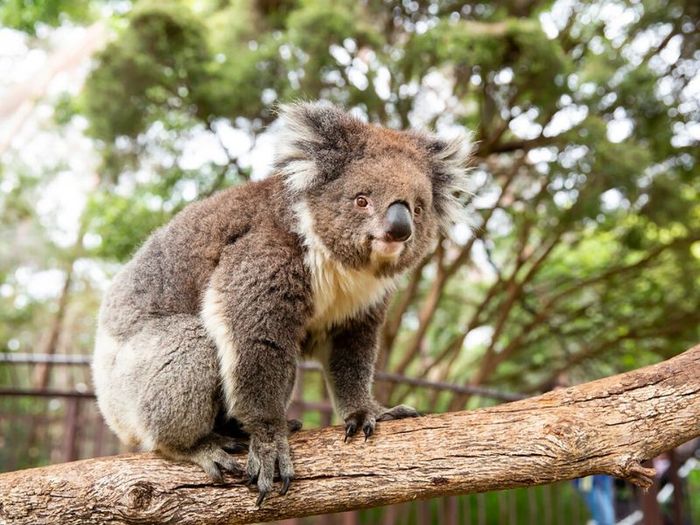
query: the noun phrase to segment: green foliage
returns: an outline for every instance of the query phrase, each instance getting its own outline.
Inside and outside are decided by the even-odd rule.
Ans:
[[[99,245],[92,250],[92,256],[108,260],[125,261],[129,258],[148,235],[156,228],[166,222],[168,215],[163,212],[149,208],[145,202],[141,201],[135,202],[131,199],[100,192],[92,196],[89,202],[85,213],[90,231],[99,236]]]
[[[12,28],[34,34],[38,23],[56,26],[65,20],[71,20],[77,22],[85,22],[92,18],[94,6],[97,2],[86,0],[1,0],[0,5],[0,24]]]
[[[0,423],[0,441],[3,445],[0,449],[0,472],[11,470],[16,470],[44,465],[50,463],[49,452],[47,448],[34,447],[25,455],[19,457],[12,455],[15,451],[10,444],[19,443],[27,443],[30,435],[33,431],[31,425],[19,425],[10,418],[1,418]],[[42,401],[37,402],[28,398],[4,396],[0,399],[0,413],[6,414],[17,413],[26,414],[26,417],[41,417],[45,411],[46,403]],[[0,384],[2,386],[6,370],[7,365],[0,364]]]
[[[546,102],[554,100],[563,90],[563,76],[571,67],[565,53],[558,44],[548,39],[536,21],[509,18],[502,21],[486,24],[469,21],[458,22],[442,21],[434,29],[412,37],[407,46],[403,61],[403,68],[408,77],[425,75],[425,63],[437,67],[467,68],[479,72],[483,77],[508,67],[514,74],[513,87],[518,90],[522,101],[546,106]]]
[[[535,517],[542,522],[551,521],[556,523],[558,519],[563,519],[567,522],[584,522],[588,512],[581,497],[577,494],[570,483],[561,483],[553,485],[453,497],[456,523],[482,523],[486,525],[494,525],[526,517]],[[403,505],[398,518],[402,524],[413,525],[426,522],[433,523],[441,523],[446,521],[447,500],[435,499],[427,501]],[[360,523],[367,525],[378,525],[387,521],[386,508],[362,510],[360,514]]]
[[[53,117],[59,129],[84,116],[101,159],[98,190],[91,194],[82,219],[85,237],[78,252],[52,245],[46,252],[34,248],[0,262],[2,283],[13,283],[13,268],[29,260],[38,268],[80,256],[106,267],[126,260],[147,236],[191,200],[250,177],[244,154],[225,151],[226,159],[206,160],[193,169],[184,160],[195,137],[222,140],[219,125],[245,134],[254,143],[276,119],[276,105],[290,100],[323,98],[336,101],[388,126],[426,125],[468,127],[477,142],[474,199],[468,204],[478,237],[468,254],[463,240],[448,239],[432,257],[399,317],[399,330],[383,350],[382,361],[389,370],[460,383],[489,384],[518,391],[542,389],[562,370],[578,381],[639,366],[677,353],[698,339],[700,291],[700,180],[697,135],[678,131],[698,126],[700,107],[686,90],[698,68],[698,11],[679,0],[604,4],[621,9],[629,22],[605,17],[602,2],[576,2],[562,20],[549,20],[553,3],[398,2],[205,0],[201,2],[137,0],[128,13],[112,15],[113,38],[99,55],[79,97],[59,97]],[[0,210],[8,239],[27,226],[35,238],[48,238],[34,205],[55,174],[24,175],[0,193]],[[36,2],[19,18],[18,2],[4,2],[0,18],[31,33],[36,23],[60,23],[62,11],[74,21],[100,4],[67,0],[61,3]],[[450,409],[453,395],[389,388],[386,394],[438,410]],[[46,316],[46,305],[29,302],[28,310],[17,309],[29,325]],[[437,277],[461,254],[465,256],[441,286]],[[11,316],[4,315],[1,345],[10,335]],[[5,313],[13,309],[14,292],[0,307]],[[439,301],[429,308],[436,285]]]
[[[688,494],[697,494],[700,490],[700,469],[693,469],[688,476]],[[700,500],[697,498],[689,497],[691,522],[700,519]]]
[[[165,117],[168,112],[201,113],[202,109],[197,104],[210,77],[209,71],[211,56],[206,42],[204,25],[194,18],[187,8],[174,2],[139,3],[130,17],[129,23],[121,38],[107,46],[100,56],[100,67],[96,69],[86,85],[84,98],[85,112],[90,119],[92,132],[95,137],[109,143],[122,136],[133,137],[145,130],[148,124]]]
[[[697,343],[700,336],[700,191],[697,88],[689,91],[700,70],[700,13],[694,3],[681,0],[574,1],[552,15],[561,2],[446,2],[281,0],[135,0],[131,3],[91,0],[0,0],[0,24],[29,33],[28,45],[53,53],[46,26],[89,23],[115,7],[103,24],[112,30],[108,45],[98,54],[80,94],[48,96],[41,103],[53,106],[52,122],[35,134],[53,133],[61,151],[77,122],[84,123],[101,165],[84,173],[72,166],[73,152],[54,164],[42,162],[43,152],[24,160],[9,147],[0,169],[0,351],[42,352],[48,328],[58,318],[62,292],[43,290],[36,282],[62,282],[71,275],[58,352],[90,353],[95,317],[105,283],[150,235],[189,202],[251,178],[246,152],[223,150],[216,159],[204,158],[231,130],[257,144],[276,118],[277,104],[300,99],[328,98],[387,126],[463,127],[475,134],[474,195],[467,203],[477,241],[456,234],[429,258],[411,296],[411,276],[405,277],[389,317],[397,319],[398,333],[384,335],[379,364],[386,370],[433,380],[530,393],[550,388],[556,380],[574,383],[659,362]],[[459,520],[500,524],[507,506],[523,517],[529,509],[565,511],[566,516],[585,515],[581,501],[568,484],[460,498]],[[482,396],[461,399],[449,391],[377,384],[383,403],[406,402],[428,412],[489,406],[501,401]],[[44,204],[62,198],[59,176],[68,171],[76,181],[93,180],[74,240],[62,235]],[[0,465],[35,466],[50,460],[43,449],[34,446],[17,465],[15,447],[0,446]],[[321,375],[305,373],[303,387],[306,402],[328,403]],[[31,437],[25,426],[0,423],[0,444],[24,444]],[[407,509],[404,522],[415,523],[426,513],[437,522],[443,517],[435,501]],[[43,403],[5,400],[0,412],[44,413]],[[386,519],[380,508],[362,512],[363,523],[378,523]],[[303,413],[305,427],[326,423],[319,410]],[[687,477],[691,494],[700,490],[697,468]],[[12,384],[9,366],[0,364],[0,385]],[[691,498],[692,513],[699,520],[698,498]],[[31,387],[31,374],[25,373],[20,386]],[[613,132],[620,121],[628,127],[625,133]],[[611,20],[603,11],[620,8]],[[460,262],[444,282],[439,278]]]
[[[606,20],[583,21],[596,7],[583,5],[557,39],[546,35],[539,18],[550,6],[546,2],[527,12],[500,6],[470,5],[456,6],[368,5],[350,1],[281,3],[278,10],[243,0],[205,3],[196,13],[185,4],[138,2],[114,42],[101,54],[82,99],[94,135],[103,142],[105,163],[116,180],[145,164],[156,141],[147,138],[154,124],[167,130],[170,155],[178,157],[177,137],[184,137],[193,126],[210,126],[215,119],[247,118],[256,133],[273,120],[275,104],[299,98],[330,98],[361,109],[372,119],[406,126],[425,76],[437,72],[450,82],[456,111],[446,116],[477,129],[484,160],[500,147],[490,160],[505,167],[520,147],[506,148],[522,140],[510,125],[518,115],[528,114],[533,126],[540,125],[540,143],[525,147],[526,152],[543,144],[551,153],[549,159],[517,176],[514,205],[500,210],[505,226],[487,229],[490,256],[499,276],[474,282],[473,273],[459,271],[447,284],[425,331],[422,356],[436,358],[463,335],[464,327],[496,326],[508,300],[503,280],[513,271],[513,283],[522,282],[520,296],[508,309],[497,340],[451,357],[439,376],[463,381],[499,349],[512,348],[513,354],[490,373],[490,381],[507,383],[516,390],[546,380],[553,363],[564,368],[578,351],[608,356],[613,347],[619,353],[598,363],[607,374],[682,348],[698,336],[692,306],[700,299],[689,291],[696,280],[698,259],[689,252],[690,241],[698,235],[697,174],[694,153],[680,153],[671,140],[680,99],[659,101],[658,84],[664,73],[646,59],[632,59],[620,50],[642,31],[653,31],[674,17],[650,3],[633,8],[642,14],[621,44],[607,37]],[[161,166],[159,191],[146,184],[132,197],[117,197],[105,191],[89,206],[90,230],[103,239],[94,256],[123,260],[153,228],[162,223],[177,207],[152,206],[154,193],[164,204],[180,177],[193,178],[194,174]],[[551,134],[546,127],[554,115],[575,105],[585,111],[579,123]],[[402,361],[402,351],[414,345],[415,329],[405,322],[396,339],[390,366]],[[406,320],[416,316],[434,281],[426,276],[406,313]],[[632,133],[622,140],[609,138],[612,119],[628,120]],[[521,334],[555,294],[572,287],[525,335]],[[388,93],[380,93],[375,84],[380,67],[389,71]],[[482,307],[478,322],[470,324],[479,304],[494,286],[498,290]],[[483,191],[498,191],[499,181],[489,171]],[[555,246],[531,272],[536,258],[551,241]],[[580,378],[601,373],[580,367]],[[633,267],[628,271],[611,271],[622,264]],[[578,290],[572,283],[592,281]],[[659,250],[647,263],[635,264]]]

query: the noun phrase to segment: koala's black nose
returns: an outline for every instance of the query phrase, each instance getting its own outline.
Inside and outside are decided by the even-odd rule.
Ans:
[[[384,224],[385,234],[388,240],[393,241],[405,241],[412,235],[412,219],[410,211],[407,205],[402,202],[396,202],[389,206],[385,216]]]

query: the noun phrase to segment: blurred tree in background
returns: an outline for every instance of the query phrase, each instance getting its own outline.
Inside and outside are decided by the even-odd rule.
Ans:
[[[438,380],[530,392],[546,389],[564,372],[575,383],[659,361],[685,349],[700,340],[700,50],[700,4],[689,0],[468,2],[269,0],[138,1],[133,3],[64,1],[64,17],[56,15],[57,2],[35,2],[36,11],[21,14],[16,2],[2,3],[0,21],[34,35],[37,25],[81,23],[102,18],[112,33],[80,92],[54,98],[55,132],[81,125],[101,159],[93,173],[75,175],[92,181],[71,242],[56,243],[47,232],[53,226],[34,204],[50,190],[66,166],[36,168],[8,152],[3,158],[0,209],[3,245],[16,247],[0,253],[0,349],[89,353],[96,306],[105,281],[134,251],[148,234],[189,202],[227,186],[263,176],[270,167],[278,103],[322,98],[341,104],[363,118],[392,127],[426,126],[448,134],[461,127],[474,132],[473,195],[464,198],[473,223],[459,226],[403,284],[392,305],[385,328],[378,368]],[[380,397],[409,401],[426,410],[460,409],[468,398],[444,395],[417,399],[413,391],[384,386]],[[52,269],[61,274],[61,292],[48,297],[31,296],[22,273]],[[113,3],[119,6],[104,20],[103,11]]]

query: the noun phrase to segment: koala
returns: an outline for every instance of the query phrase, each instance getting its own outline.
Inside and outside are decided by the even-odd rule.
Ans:
[[[282,484],[280,494],[286,494],[293,476],[286,417],[300,355],[320,361],[335,410],[345,424],[345,441],[361,430],[367,441],[379,421],[419,416],[415,409],[404,405],[386,409],[372,395],[373,374],[379,334],[387,304],[399,276],[417,264],[435,244],[439,231],[447,229],[461,209],[457,195],[463,188],[470,147],[466,138],[447,141],[423,132],[392,130],[366,123],[328,103],[300,103],[281,107],[283,125],[273,174],[266,179],[227,189],[183,209],[168,224],[154,232],[114,279],[100,307],[92,369],[98,405],[109,426],[123,442],[200,465],[214,481],[222,481],[222,470],[244,474],[228,452],[240,442],[232,427],[248,435],[248,455],[245,471],[258,489],[258,507],[272,489],[277,467]]]

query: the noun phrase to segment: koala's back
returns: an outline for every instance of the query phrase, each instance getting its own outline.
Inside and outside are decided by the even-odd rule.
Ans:
[[[220,377],[216,346],[201,321],[200,314],[202,297],[225,249],[243,236],[254,242],[284,230],[280,179],[273,177],[264,181],[229,189],[189,206],[151,236],[114,280],[103,301],[99,316],[93,364],[93,376],[99,407],[109,425],[125,443],[138,444],[149,450],[157,446],[175,450],[188,450],[211,432],[220,407],[219,400]]]
[[[107,329],[113,337],[124,339],[139,331],[144,322],[165,316],[179,314],[198,315],[202,297],[210,277],[217,265],[223,249],[241,236],[259,230],[280,228],[280,208],[281,182],[276,176],[262,181],[247,184],[222,191],[207,199],[188,205],[166,225],[154,232],[126,266],[116,276],[103,301],[99,320],[102,327]]]

